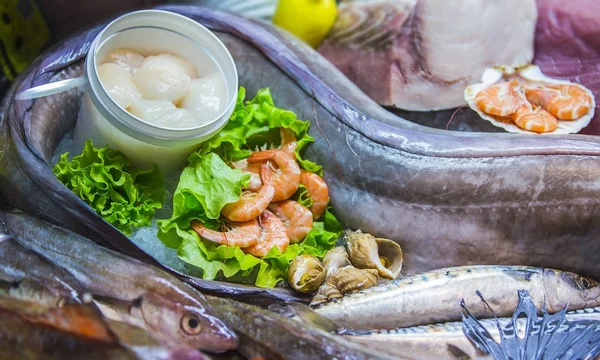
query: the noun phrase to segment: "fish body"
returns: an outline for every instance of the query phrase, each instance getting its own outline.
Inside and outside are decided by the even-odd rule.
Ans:
[[[247,357],[254,358],[277,359],[379,359],[406,359],[401,351],[395,356],[391,356],[375,351],[369,351],[356,344],[317,328],[251,305],[246,304],[229,299],[207,296],[207,298],[217,313],[226,323],[240,334],[241,340],[239,351]]]
[[[346,339],[363,344],[369,348],[392,354],[399,350],[419,353],[423,355],[422,359],[455,360],[466,354],[468,359],[480,359],[484,355],[476,349],[465,335],[463,329],[463,322],[450,322],[445,323],[387,330],[371,331],[364,334],[352,335],[343,335]],[[600,321],[600,307],[596,307],[567,312],[566,317],[567,321]],[[479,321],[485,328],[496,342],[500,342],[500,334],[494,319],[483,319]],[[523,338],[525,334],[526,319],[518,319],[517,323],[518,337]],[[499,318],[499,322],[503,328],[510,322],[512,318]]]
[[[534,53],[534,34],[537,17],[536,0],[497,0],[482,2],[463,0],[449,2],[442,0],[383,0],[373,1],[355,0],[341,3],[336,23],[319,51],[370,97],[380,104],[404,109],[422,111],[454,108],[464,104],[463,91],[469,85],[479,81],[486,67],[501,65],[517,66],[530,63]]]
[[[200,7],[167,5],[159,8],[185,15],[206,26],[224,42],[235,61],[240,83],[251,94],[268,85],[278,107],[290,110],[312,123],[308,133],[316,140],[307,150],[307,158],[322,165],[332,204],[340,221],[347,226],[399,242],[404,253],[403,272],[408,275],[446,267],[487,264],[540,266],[570,271],[600,280],[600,223],[600,137],[575,135],[537,136],[514,134],[446,131],[421,126],[388,112],[369,98],[328,61],[306,45],[267,24]],[[152,264],[156,264],[150,249],[143,250],[99,216],[56,178],[49,167],[57,145],[74,126],[81,101],[81,92],[73,91],[33,101],[12,101],[13,94],[32,86],[82,74],[82,65],[90,45],[100,28],[93,28],[73,37],[48,52],[16,83],[7,95],[0,130],[0,196],[10,205],[81,234],[95,241]],[[277,289],[262,289],[186,277],[186,281],[205,291],[250,299],[300,299],[299,295]],[[421,113],[424,118],[435,114]]]
[[[442,269],[406,277],[363,290],[317,308],[317,312],[342,326],[352,329],[390,329],[461,320],[461,303],[463,299],[471,312],[479,318],[491,316],[487,307],[480,299],[478,291],[491,306],[497,316],[508,316],[512,314],[519,290],[527,290],[536,306],[541,309],[544,302],[548,311],[553,312],[561,310],[567,306],[569,310],[589,308],[600,305],[600,285],[593,280],[575,274],[548,269],[514,266],[475,266]]]
[[[60,268],[50,263],[34,252],[26,249],[19,245],[12,237],[0,242],[0,285],[0,293],[34,301],[50,306],[57,306],[68,302],[81,303],[85,292],[72,276]]]
[[[235,349],[238,342],[236,335],[220,320],[214,316],[202,295],[165,272],[139,261],[100,246],[74,233],[52,225],[24,213],[13,212],[1,214],[7,229],[21,245],[44,256],[47,260],[69,272],[83,288],[94,296],[106,297],[128,303],[132,309],[139,309],[138,314],[147,330],[163,341],[184,344],[197,348],[216,352]],[[188,329],[187,322],[193,327]]]

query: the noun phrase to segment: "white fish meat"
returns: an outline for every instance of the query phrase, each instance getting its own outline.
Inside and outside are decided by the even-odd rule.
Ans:
[[[531,63],[534,53],[534,35],[537,18],[537,8],[534,0],[356,0],[341,3],[336,23],[319,51],[368,95],[380,104],[410,110],[437,110],[453,108],[464,104],[463,92],[468,85],[478,81],[487,67],[498,65],[518,66]]]

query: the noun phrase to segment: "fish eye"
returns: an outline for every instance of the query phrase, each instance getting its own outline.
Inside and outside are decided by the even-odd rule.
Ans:
[[[57,307],[60,308],[64,307],[67,303],[67,299],[63,297],[62,297],[60,298],[59,298],[56,304]]]
[[[181,327],[184,332],[189,335],[195,335],[199,333],[202,329],[200,322],[200,320],[197,315],[193,314],[187,314],[185,315],[184,315],[181,321]]]
[[[580,280],[581,285],[584,289],[588,289],[592,287],[593,287],[593,283],[591,281],[584,277],[583,276]]]

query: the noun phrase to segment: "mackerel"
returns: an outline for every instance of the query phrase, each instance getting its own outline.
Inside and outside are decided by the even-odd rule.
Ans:
[[[316,311],[342,326],[353,329],[390,329],[461,320],[461,299],[474,315],[480,318],[490,317],[491,314],[477,293],[482,294],[489,303],[497,316],[503,317],[511,315],[518,300],[517,290],[527,290],[537,308],[541,308],[545,304],[549,312],[556,312],[568,306],[568,310],[592,308],[600,305],[600,286],[596,281],[573,273],[550,269],[516,266],[473,266],[441,269],[388,282],[372,287],[319,307]]]

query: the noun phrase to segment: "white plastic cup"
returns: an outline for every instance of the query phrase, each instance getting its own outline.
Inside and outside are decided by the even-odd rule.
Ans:
[[[83,101],[74,133],[73,154],[80,154],[87,139],[91,139],[96,147],[108,146],[121,151],[128,156],[133,166],[147,168],[156,162],[164,175],[168,176],[185,165],[187,156],[203,142],[219,132],[226,124],[235,106],[238,87],[238,76],[234,61],[224,44],[211,32],[203,26],[189,18],[172,12],[156,10],[144,10],[130,13],[116,19],[100,32],[91,45],[85,64],[84,75],[88,80]],[[224,111],[214,120],[192,128],[166,128],[148,123],[136,117],[115,103],[104,89],[99,79],[97,68],[110,52],[118,48],[130,48],[145,55],[167,52],[180,56],[195,65],[200,77],[218,70],[224,78],[227,91],[227,99],[222,99],[226,105]]]

